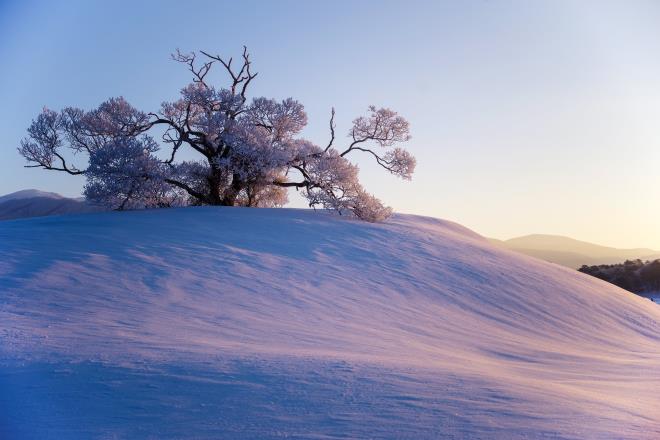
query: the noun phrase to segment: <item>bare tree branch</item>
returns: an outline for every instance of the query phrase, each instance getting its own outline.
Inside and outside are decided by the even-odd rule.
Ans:
[[[206,203],[210,203],[210,202],[207,196],[197,191],[196,191],[186,184],[171,178],[167,178],[163,180],[170,184],[180,188],[184,190],[189,194],[197,199]]]
[[[332,146],[335,139],[335,126],[334,122],[335,112],[334,106],[331,111],[331,116],[329,124],[331,135],[330,141],[329,142],[324,151],[325,152],[327,152]]]
[[[239,71],[237,73],[232,67],[233,57],[226,61],[218,55],[212,55],[207,52],[199,50],[201,53],[212,60],[220,62],[225,68],[232,80],[232,83],[230,89],[233,95],[237,95],[237,89],[240,85],[241,87],[240,93],[238,93],[244,103],[247,100],[246,96],[247,88],[252,80],[256,77],[258,73],[251,73],[251,62],[249,58],[249,54],[246,46],[243,46],[243,51],[242,58],[243,62]]]
[[[180,62],[188,65],[188,69],[194,75],[193,82],[202,84],[202,85],[207,88],[210,87],[206,84],[205,79],[206,76],[210,71],[214,61],[209,61],[204,63],[198,68],[195,67],[196,56],[194,52],[187,54],[182,53],[178,48],[175,54],[172,54],[172,59],[178,62]]]

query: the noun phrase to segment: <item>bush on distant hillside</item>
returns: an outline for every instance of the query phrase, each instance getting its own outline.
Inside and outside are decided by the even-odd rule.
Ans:
[[[138,111],[122,98],[112,98],[90,112],[70,107],[58,112],[46,109],[33,121],[18,151],[28,160],[28,166],[87,176],[85,194],[88,199],[119,209],[195,204],[238,206],[283,206],[287,201],[287,188],[300,190],[311,207],[319,206],[349,213],[368,221],[379,221],[390,215],[391,210],[363,189],[358,179],[358,168],[347,159],[356,152],[365,153],[389,172],[405,179],[410,179],[415,167],[415,159],[397,144],[410,140],[408,122],[392,110],[370,106],[367,115],[355,119],[348,134],[349,142],[342,148],[335,147],[334,108],[329,121],[330,139],[326,146],[319,146],[298,136],[307,123],[307,117],[302,104],[290,98],[280,101],[261,97],[247,100],[248,87],[258,74],[252,72],[249,54],[244,49],[241,64],[237,67],[229,60],[203,52],[184,54],[177,51],[173,58],[187,66],[193,81],[181,90],[179,100],[164,103],[156,114]],[[209,82],[208,75],[215,65],[221,65],[230,80],[226,88],[217,88]],[[71,165],[70,158],[81,154],[88,159],[87,167]],[[178,160],[181,148],[189,149],[197,157],[192,160]],[[168,148],[167,158],[161,159],[156,155],[162,144]],[[159,128],[160,146],[150,134]]]
[[[587,266],[583,265],[579,270],[580,271],[609,282],[629,291],[637,293],[660,291],[660,260],[650,261],[644,262],[638,259],[636,260],[628,260],[621,264]]]
[[[656,260],[644,266],[640,271],[640,277],[642,282],[647,286],[648,290],[656,291],[660,291],[660,260]]]

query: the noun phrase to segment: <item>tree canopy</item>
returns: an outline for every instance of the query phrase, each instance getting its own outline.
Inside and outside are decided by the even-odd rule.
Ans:
[[[122,97],[110,99],[89,112],[71,106],[58,112],[46,109],[33,121],[18,151],[29,161],[27,167],[38,167],[87,177],[84,192],[86,199],[117,209],[128,209],[188,205],[215,205],[272,207],[287,204],[287,188],[299,189],[312,208],[317,206],[351,214],[366,221],[378,221],[390,216],[391,210],[361,187],[358,178],[358,167],[347,158],[354,154],[367,154],[387,171],[405,179],[411,179],[416,162],[412,155],[398,145],[410,139],[408,121],[390,109],[370,106],[366,115],[354,119],[345,144],[339,148],[335,133],[334,108],[329,121],[329,142],[322,147],[299,136],[308,121],[302,103],[290,98],[280,101],[262,97],[248,99],[249,86],[257,76],[245,47],[238,67],[232,58],[228,59],[202,51],[189,53],[175,52],[173,59],[187,66],[193,81],[181,90],[179,100],[164,103],[157,112],[143,112],[133,107]],[[218,88],[209,82],[208,75],[215,66],[221,66],[229,78],[225,87]],[[182,148],[192,149],[197,157],[193,160],[180,160],[178,154]],[[71,158],[80,159],[81,154],[87,166],[72,163]]]

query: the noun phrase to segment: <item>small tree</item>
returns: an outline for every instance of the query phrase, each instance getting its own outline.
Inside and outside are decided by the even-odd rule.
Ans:
[[[415,167],[415,159],[397,144],[410,140],[408,121],[389,109],[369,107],[367,115],[354,120],[349,133],[349,144],[342,149],[335,148],[334,108],[330,120],[330,141],[324,148],[297,136],[306,125],[307,117],[302,104],[290,98],[279,102],[261,97],[248,101],[247,90],[257,73],[252,73],[249,55],[244,47],[241,66],[235,69],[233,62],[204,52],[185,54],[178,51],[172,58],[188,67],[194,81],[181,90],[181,97],[176,101],[163,103],[158,113],[144,113],[134,108],[121,97],[109,99],[91,112],[69,107],[57,112],[46,109],[33,121],[18,151],[28,160],[28,166],[86,176],[85,195],[88,199],[118,209],[194,204],[256,206],[283,206],[287,201],[287,188],[297,188],[313,207],[318,206],[352,214],[366,221],[379,221],[389,216],[392,211],[363,189],[358,180],[358,167],[347,160],[349,155],[359,152],[372,156],[376,163],[394,175],[410,180]],[[208,74],[215,65],[222,65],[229,78],[228,87],[218,89],[208,82]],[[183,146],[197,153],[198,160],[177,161],[177,154]],[[83,168],[67,162],[72,153],[86,156],[87,167]],[[167,160],[160,160],[156,154],[162,145],[169,149]],[[161,142],[160,146],[150,134],[159,128]]]

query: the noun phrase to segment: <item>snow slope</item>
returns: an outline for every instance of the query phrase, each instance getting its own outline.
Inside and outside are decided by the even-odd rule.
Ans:
[[[424,217],[397,215],[384,224],[369,224],[306,210],[203,207],[151,211],[117,212],[25,219],[0,224],[0,439],[220,438],[599,439],[660,439],[660,306],[584,274],[500,248],[458,224]]]

